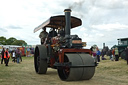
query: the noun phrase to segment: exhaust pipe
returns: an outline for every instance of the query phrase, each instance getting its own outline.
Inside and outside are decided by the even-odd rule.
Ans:
[[[66,23],[65,30],[65,37],[69,38],[70,37],[70,33],[71,25],[70,26],[71,22],[71,17],[70,12],[71,14],[71,9],[66,9],[64,10],[65,14],[65,19]]]
[[[70,32],[71,26],[71,17],[70,12],[71,14],[71,9],[66,9],[64,10],[65,14],[65,25],[66,23],[65,30],[65,34],[66,44],[65,42],[66,47],[71,48],[72,44],[71,46],[72,43],[71,42]]]

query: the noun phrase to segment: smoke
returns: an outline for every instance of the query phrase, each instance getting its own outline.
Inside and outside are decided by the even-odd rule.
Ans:
[[[69,7],[67,8],[72,9],[77,8],[81,8],[83,4],[85,1],[86,0],[79,0],[79,2],[74,2],[73,4],[69,5]]]
[[[85,1],[86,0],[80,0],[77,2],[73,2],[75,3],[70,4],[68,8],[72,10],[73,10],[73,12],[77,15],[81,17],[79,18],[83,18],[84,16],[81,10],[82,10],[82,7]]]

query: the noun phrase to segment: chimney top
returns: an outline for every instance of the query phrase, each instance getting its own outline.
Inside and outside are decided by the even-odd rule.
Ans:
[[[71,9],[65,9],[64,12],[71,12]]]

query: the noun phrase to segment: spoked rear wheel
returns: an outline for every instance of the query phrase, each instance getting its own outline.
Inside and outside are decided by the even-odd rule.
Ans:
[[[35,71],[39,74],[46,74],[48,65],[47,62],[47,53],[46,55],[47,51],[47,50],[45,46],[43,45],[37,45],[35,49],[34,59]]]

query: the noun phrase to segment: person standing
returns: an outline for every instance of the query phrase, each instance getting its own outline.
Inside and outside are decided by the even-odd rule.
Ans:
[[[115,49],[115,61],[119,61],[119,54],[117,46]]]
[[[112,52],[111,48],[108,52],[108,56],[111,58],[109,59],[113,61]]]
[[[96,51],[94,51],[96,50],[92,51],[92,55],[94,59],[94,62],[97,62]]]
[[[21,54],[22,56],[22,51],[20,49],[20,59],[22,63],[22,57]]]
[[[19,62],[20,56],[20,49],[18,48],[17,47],[16,54],[17,63],[21,63]]]
[[[5,66],[8,66],[8,64],[10,56],[8,51],[8,47],[4,53],[4,56]]]
[[[101,53],[97,47],[97,52],[96,53],[97,57],[97,61],[100,62],[100,57]]]
[[[26,57],[29,57],[30,55],[30,48],[28,46],[27,50],[27,54]]]
[[[128,64],[128,46],[126,49],[126,54],[127,66]]]
[[[101,52],[102,58],[102,60],[106,60],[105,56],[104,58],[105,52],[105,50],[103,48]]]
[[[1,64],[3,64],[4,56],[5,49],[3,47],[1,54],[2,55],[1,60]],[[5,62],[4,61],[4,63],[5,63]]]
[[[112,57],[114,61],[115,58],[115,49],[113,48],[112,53]]]
[[[12,60],[15,64],[16,53],[13,49],[12,55],[12,59],[14,60]]]

